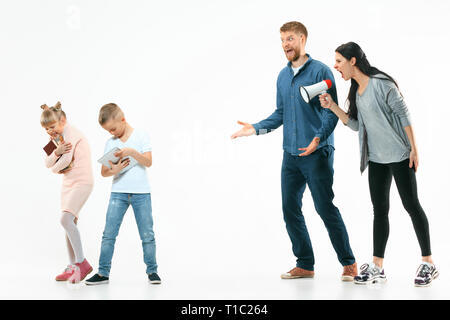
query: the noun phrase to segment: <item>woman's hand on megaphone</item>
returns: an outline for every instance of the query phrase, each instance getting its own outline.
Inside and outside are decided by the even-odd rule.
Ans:
[[[322,107],[327,109],[331,108],[334,103],[335,103],[332,98],[330,94],[326,93],[319,95],[319,100]]]

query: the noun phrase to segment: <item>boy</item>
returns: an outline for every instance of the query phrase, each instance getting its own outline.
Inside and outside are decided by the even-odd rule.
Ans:
[[[154,238],[150,188],[146,172],[146,167],[150,167],[152,163],[152,157],[151,148],[148,136],[145,132],[131,127],[127,122],[121,109],[115,103],[109,103],[102,107],[99,114],[99,122],[103,129],[114,135],[106,143],[105,154],[117,146],[120,150],[114,156],[121,158],[117,164],[110,163],[111,168],[102,165],[101,172],[103,177],[114,176],[113,181],[110,200],[107,212],[105,228],[103,233],[98,273],[84,282],[88,285],[94,285],[108,283],[112,257],[116,238],[125,213],[131,203],[142,242],[144,261],[147,267],[148,280],[153,284],[160,284],[161,280],[157,273],[157,267],[155,254],[156,250]],[[119,173],[131,163],[128,157],[132,157],[137,160],[137,164],[125,172]]]

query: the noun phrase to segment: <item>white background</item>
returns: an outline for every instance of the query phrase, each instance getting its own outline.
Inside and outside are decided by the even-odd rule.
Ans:
[[[46,0],[10,1],[2,0],[0,4],[0,79],[2,114],[2,156],[0,246],[0,298],[49,299],[366,299],[449,299],[450,293],[446,289],[450,270],[448,136],[449,106],[447,96],[450,2],[444,0],[410,1],[167,1]],[[268,135],[230,140],[231,134],[238,129],[237,120],[253,123],[268,117],[275,108],[275,85],[277,75],[287,62],[281,48],[279,27],[292,19],[300,21],[308,27],[307,53],[333,68],[334,49],[343,42],[354,41],[360,44],[372,65],[390,74],[397,80],[411,112],[419,149],[420,165],[417,176],[420,201],[429,219],[433,256],[442,276],[428,289],[413,288],[413,278],[420,261],[420,251],[409,216],[403,208],[394,183],[391,189],[390,236],[386,253],[385,269],[389,280],[385,286],[373,289],[340,282],[341,267],[332,248],[325,227],[315,211],[308,190],[304,196],[304,211],[316,256],[316,278],[312,280],[281,280],[278,276],[296,266],[282,216],[280,178],[282,154],[282,128]],[[44,166],[42,148],[48,139],[39,122],[41,104],[52,105],[60,99],[69,121],[89,138],[95,172],[95,188],[80,215],[79,225],[86,256],[96,271],[111,181],[101,177],[97,163],[109,135],[97,123],[99,107],[112,101],[121,106],[130,124],[147,130],[152,135],[153,165],[148,171],[152,187],[153,213],[161,287],[150,286],[147,282],[139,237],[131,208],[125,217],[116,245],[110,285],[93,288],[83,287],[74,290],[52,280],[68,263],[63,230],[59,223],[61,176],[52,174]],[[335,202],[346,223],[353,251],[359,264],[370,261],[372,252],[372,212],[366,173],[359,175],[358,135],[339,123],[335,131]],[[349,86],[334,70],[340,104],[344,105]]]

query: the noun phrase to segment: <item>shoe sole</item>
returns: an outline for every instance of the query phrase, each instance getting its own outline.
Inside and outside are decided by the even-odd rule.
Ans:
[[[289,276],[281,275],[281,278],[284,279],[291,279],[306,278],[314,278],[314,275],[308,276],[309,275],[301,276]]]
[[[430,283],[421,285],[422,284],[416,284],[415,282],[415,287],[429,287],[431,284],[433,280],[434,280],[439,276],[439,272],[435,272],[437,273],[432,277],[432,280]]]
[[[154,281],[150,280],[149,279],[150,284],[161,284],[161,281],[159,280],[152,280]]]
[[[350,282],[354,281],[354,276],[343,276],[342,275],[341,280],[345,282]]]
[[[387,279],[385,278],[378,278],[368,281],[358,281],[354,280],[354,283],[359,285],[363,285],[379,283],[382,284],[386,283]]]

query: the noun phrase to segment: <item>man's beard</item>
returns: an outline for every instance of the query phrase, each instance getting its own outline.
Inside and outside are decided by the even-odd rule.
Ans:
[[[292,62],[297,61],[300,57],[300,50],[293,49],[294,53],[295,54],[291,57],[293,58],[289,58],[289,57],[286,53],[286,59],[287,57],[288,61]]]

